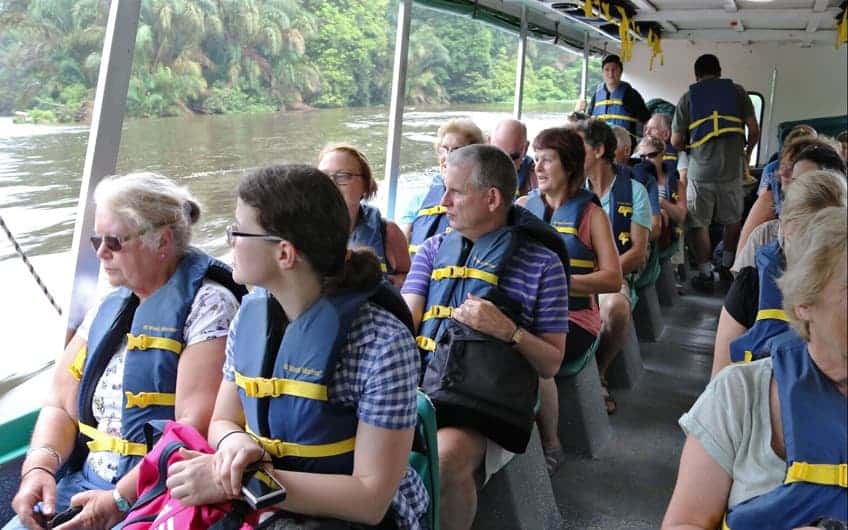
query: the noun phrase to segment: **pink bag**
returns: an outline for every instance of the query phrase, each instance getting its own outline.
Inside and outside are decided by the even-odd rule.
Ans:
[[[166,485],[168,466],[183,459],[178,450],[184,448],[208,454],[215,453],[202,435],[191,426],[169,421],[161,437],[140,463],[137,491],[138,499],[126,516],[122,530],[249,530],[254,528],[262,514],[273,509],[262,511],[252,511],[245,502],[237,501],[201,506],[183,506],[180,501],[171,497]]]

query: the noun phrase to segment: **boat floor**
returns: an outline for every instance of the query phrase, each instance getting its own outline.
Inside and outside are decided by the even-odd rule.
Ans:
[[[674,307],[662,309],[665,329],[656,343],[639,342],[645,371],[634,389],[610,390],[618,405],[616,413],[610,416],[614,436],[599,459],[568,457],[552,479],[555,496],[565,522],[563,528],[574,529],[658,529],[675,483],[684,436],[677,423],[680,416],[691,407],[709,380],[715,332],[723,298],[719,295],[709,296],[689,294],[680,297]]]

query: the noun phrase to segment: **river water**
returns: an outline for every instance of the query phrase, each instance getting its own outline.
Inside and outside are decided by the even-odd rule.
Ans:
[[[275,162],[314,162],[319,149],[328,142],[346,141],[361,147],[371,161],[373,172],[379,179],[383,176],[388,114],[388,108],[363,108],[355,109],[331,109],[300,112],[130,120],[125,121],[117,167],[117,174],[138,170],[158,171],[189,187],[201,203],[203,214],[194,231],[193,243],[219,257],[227,254],[223,228],[232,221],[235,185],[245,170]],[[88,126],[42,126],[13,124],[10,118],[0,118],[0,214],[61,306],[67,306],[72,278],[70,251],[88,135]],[[26,372],[56,357],[63,339],[60,317],[43,296],[5,234],[0,233],[0,274],[4,291],[0,299],[0,331],[5,342],[0,367],[0,382],[7,374]],[[472,106],[468,107],[407,108],[404,119],[397,211],[402,211],[410,195],[428,182],[424,175],[436,165],[433,143],[438,126],[451,117],[471,117],[486,133],[512,110],[508,107]],[[562,123],[565,107],[546,107],[523,114],[531,136],[543,128]],[[386,186],[382,186],[374,203],[385,211]]]

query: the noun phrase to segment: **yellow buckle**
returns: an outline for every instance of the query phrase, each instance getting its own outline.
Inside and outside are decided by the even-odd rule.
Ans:
[[[127,350],[146,350],[149,345],[148,337],[145,335],[141,335],[135,336],[131,334],[127,334]]]

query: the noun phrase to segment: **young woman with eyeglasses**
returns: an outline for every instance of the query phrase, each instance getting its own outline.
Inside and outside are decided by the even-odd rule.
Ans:
[[[352,145],[342,144],[331,144],[322,149],[318,157],[318,168],[331,177],[341,193],[347,206],[352,229],[349,240],[349,248],[366,247],[372,249],[380,260],[384,275],[397,287],[401,287],[410,267],[410,259],[407,240],[397,224],[382,217],[378,209],[363,202],[375,197],[377,184],[373,177],[369,163],[364,153]]]
[[[95,190],[95,233],[90,239],[110,284],[117,288],[88,313],[58,361],[51,390],[40,413],[22,470],[22,482],[12,505],[19,516],[4,528],[39,528],[47,518],[71,505],[83,507],[68,528],[110,528],[120,521],[136,497],[137,464],[146,449],[143,425],[152,420],[175,420],[191,425],[205,433],[211,416],[223,364],[226,335],[244,290],[233,282],[228,266],[189,246],[192,225],[199,219],[200,209],[188,192],[164,177],[148,172],[104,179]]]
[[[230,231],[236,281],[258,287],[244,302],[230,329],[222,382],[209,431],[216,455],[204,455],[171,465],[167,487],[185,505],[202,505],[239,497],[246,465],[267,460],[263,465],[288,491],[279,507],[287,512],[280,528],[341,528],[420,529],[429,500],[421,480],[408,464],[416,418],[416,392],[421,360],[411,330],[411,317],[398,293],[382,282],[378,259],[369,251],[347,249],[350,218],[348,208],[336,185],[317,168],[299,165],[282,165],[256,170],[240,181],[235,215],[237,230]]]

